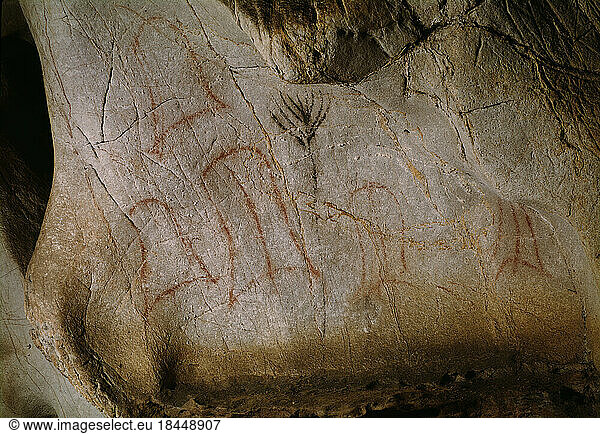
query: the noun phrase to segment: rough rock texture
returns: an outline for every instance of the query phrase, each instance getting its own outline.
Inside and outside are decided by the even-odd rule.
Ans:
[[[30,336],[31,325],[25,316],[23,295],[24,281],[18,266],[9,255],[3,238],[0,245],[0,417],[100,417],[101,413],[81,396],[58,370],[47,361],[33,342]]]
[[[24,274],[32,255],[42,222],[52,180],[52,142],[39,57],[18,1],[2,1],[0,56],[0,417],[31,417],[58,416],[62,417],[99,416],[99,411],[86,401],[35,346],[30,336],[31,324],[27,321],[24,310]]]
[[[259,52],[284,79],[297,82],[342,82],[357,81],[376,70],[428,33],[412,6],[405,1],[357,0],[342,1],[336,0],[315,1],[307,0],[294,1],[222,0],[234,13],[240,27],[248,33]]]
[[[52,182],[52,140],[39,59],[35,46],[16,32],[7,35],[3,33],[0,46],[0,155],[0,202],[2,206],[0,213],[0,226],[5,236],[11,255],[17,261],[23,275],[33,253],[43,218]],[[11,10],[7,5],[2,4],[3,11]]]
[[[466,414],[490,414],[493,404],[469,406],[463,398],[475,394],[481,402],[513,402],[512,414],[596,414],[593,362],[600,363],[600,264],[598,108],[600,71],[598,6],[586,0],[366,2],[374,13],[365,18],[359,2],[220,2],[216,0],[46,2],[22,1],[42,61],[55,147],[55,177],[44,222],[28,274],[26,304],[42,352],[96,405],[108,414],[253,414],[363,414],[420,401],[421,408],[446,408],[458,393]],[[486,372],[487,382],[427,387],[440,378],[467,378],[467,372]],[[409,384],[418,384],[431,395],[419,397]],[[578,410],[562,405],[570,395]]]

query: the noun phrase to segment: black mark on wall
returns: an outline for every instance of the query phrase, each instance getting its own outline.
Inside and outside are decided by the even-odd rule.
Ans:
[[[313,145],[314,139],[317,131],[326,118],[329,107],[329,101],[326,102],[322,94],[316,94],[312,92],[304,95],[291,96],[280,93],[277,105],[277,109],[273,110],[271,114],[272,118],[279,128],[290,135],[300,147],[304,157],[310,160],[311,165],[313,189],[315,194],[318,188],[317,177],[317,169],[314,155],[317,150]]]

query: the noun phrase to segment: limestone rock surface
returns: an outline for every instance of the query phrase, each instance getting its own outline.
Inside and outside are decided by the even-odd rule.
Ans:
[[[58,370],[48,362],[34,344],[29,334],[31,327],[25,316],[23,294],[24,281],[17,265],[8,254],[3,241],[0,245],[0,312],[2,319],[2,329],[0,329],[0,370],[1,374],[0,391],[0,417],[100,417],[101,413],[81,396]]]
[[[100,416],[100,412],[82,397],[56,368],[46,360],[40,350],[35,346],[29,333],[32,328],[24,313],[24,275],[33,252],[42,222],[52,179],[52,143],[39,57],[25,19],[16,0],[2,1],[0,53],[0,417],[65,417]]]
[[[366,15],[357,2],[298,2],[301,15],[288,19],[292,2],[189,0],[150,3],[132,0],[47,2],[21,1],[42,60],[54,140],[55,172],[48,208],[27,278],[26,305],[40,349],[93,403],[108,414],[288,415],[301,413],[351,415],[397,400],[406,384],[436,381],[446,373],[497,372],[531,366],[548,378],[560,371],[587,372],[600,362],[599,295],[600,272],[599,19],[595,1],[432,1],[364,2],[375,12]]]

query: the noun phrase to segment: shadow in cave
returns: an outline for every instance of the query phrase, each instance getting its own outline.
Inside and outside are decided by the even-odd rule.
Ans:
[[[49,196],[53,172],[53,155],[50,125],[43,83],[41,66],[37,51],[34,45],[15,34],[2,37],[0,44],[1,59],[0,64],[1,87],[0,92],[0,224],[6,240],[7,247],[24,274],[32,255],[39,233]]]

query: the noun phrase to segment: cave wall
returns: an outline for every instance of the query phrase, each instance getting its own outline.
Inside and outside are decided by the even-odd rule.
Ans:
[[[183,408],[191,414],[292,414],[302,407],[320,414],[354,414],[365,405],[394,396],[403,384],[429,382],[449,372],[480,372],[531,366],[544,376],[565,368],[584,373],[600,360],[599,267],[598,16],[594,2],[391,1],[366,18],[356,2],[274,2],[221,2],[208,0],[149,4],[135,1],[56,4],[22,1],[41,58],[54,142],[55,174],[45,219],[27,275],[26,304],[38,347],[94,404],[109,414],[175,414]]]

